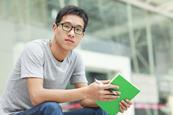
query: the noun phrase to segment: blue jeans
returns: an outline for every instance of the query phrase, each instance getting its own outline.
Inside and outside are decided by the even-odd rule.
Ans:
[[[61,106],[58,103],[54,102],[47,102],[43,103],[34,107],[23,112],[18,113],[15,115],[108,115],[108,114],[99,108],[82,108],[77,110],[66,112],[62,112]]]

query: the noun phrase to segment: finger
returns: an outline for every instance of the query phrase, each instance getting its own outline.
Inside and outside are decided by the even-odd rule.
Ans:
[[[132,105],[132,102],[130,100],[126,99],[125,98],[125,102],[129,105]]]
[[[113,91],[113,94],[117,96],[120,96],[121,92],[117,91]]]
[[[108,90],[104,90],[103,89],[102,94],[109,95],[121,96],[119,95],[122,94],[118,91],[112,91]]]
[[[106,102],[110,101],[115,100],[117,99],[109,99],[105,98],[101,101],[108,101]]]
[[[119,96],[120,96],[121,92],[117,91],[106,90],[109,92],[108,94]]]
[[[119,96],[111,95],[106,95],[102,96],[104,98],[102,99],[109,100],[114,100],[118,98],[119,98]]]
[[[120,107],[121,107],[123,111],[127,110],[127,109],[120,101]]]
[[[118,85],[106,84],[101,87],[104,89],[114,89],[118,90],[119,88],[119,86]]]
[[[123,113],[124,111],[120,105],[120,112]]]
[[[126,102],[126,100],[123,100],[122,103],[126,108],[129,108],[131,104],[131,102],[130,101]]]
[[[127,110],[127,107],[128,109],[130,105],[128,105],[124,100],[120,102],[120,106],[125,110]]]
[[[110,80],[99,80],[104,84],[109,84],[110,82]]]
[[[109,91],[110,90],[104,90],[103,89],[102,94],[107,95],[114,95],[114,93]]]

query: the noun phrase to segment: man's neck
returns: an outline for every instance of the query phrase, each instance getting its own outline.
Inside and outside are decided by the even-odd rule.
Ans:
[[[49,43],[51,51],[56,60],[60,61],[61,62],[64,60],[69,53],[69,51],[62,49],[64,48],[59,47],[59,46],[56,42],[54,38],[51,42],[50,40],[50,45]]]

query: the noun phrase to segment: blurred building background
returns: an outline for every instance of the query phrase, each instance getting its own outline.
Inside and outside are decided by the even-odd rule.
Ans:
[[[173,101],[173,50],[173,2],[170,0],[0,0],[0,80],[0,94],[2,94],[7,79],[18,55],[17,51],[21,48],[24,43],[36,39],[51,39],[51,28],[57,13],[59,9],[66,5],[71,4],[79,6],[86,10],[90,19],[85,38],[80,46],[80,49],[109,55],[126,57],[130,59],[131,76],[132,82],[141,88],[141,94],[135,99],[135,115],[173,115],[172,105]],[[101,79],[105,79],[106,74],[99,72],[95,72],[88,70],[87,74],[89,81],[92,81],[92,77],[89,76],[99,75]]]

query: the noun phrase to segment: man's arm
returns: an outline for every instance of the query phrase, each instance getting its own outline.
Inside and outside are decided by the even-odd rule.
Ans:
[[[80,104],[84,107],[98,107],[95,100],[84,98],[86,99],[82,99],[80,102]],[[75,86],[75,88],[80,88],[89,86],[85,83],[76,83]]]
[[[43,79],[39,78],[30,77],[25,79],[27,79],[27,85],[30,98],[31,101],[33,105],[37,105],[44,102],[49,101],[60,102],[60,103],[64,102],[68,102],[72,101],[88,99],[99,100],[105,100],[118,98],[115,96],[108,96],[108,94],[112,94],[110,92],[106,91],[105,90],[105,89],[116,88],[116,86],[112,85],[98,85],[97,83],[93,83],[88,86],[84,87],[82,87],[75,89],[64,90],[60,89],[47,89],[43,88]]]
[[[85,99],[87,95],[86,92],[87,91],[86,87],[81,88],[77,89],[66,90],[56,89],[47,89],[43,88],[43,79],[39,78],[27,78],[27,84],[30,97],[30,99],[33,105],[35,105],[39,104],[43,102],[49,101],[60,102],[66,102],[78,100]]]

